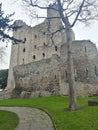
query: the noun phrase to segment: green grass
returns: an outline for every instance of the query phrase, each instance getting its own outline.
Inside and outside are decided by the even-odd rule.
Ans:
[[[6,100],[0,101],[0,105],[3,106],[28,106],[33,107],[40,108],[44,110],[50,114],[56,125],[57,129],[58,130],[98,130],[98,107],[89,107],[87,104],[88,100],[98,100],[98,97],[82,98],[78,99],[78,103],[81,107],[81,109],[77,111],[71,112],[70,113],[67,109],[68,105],[68,98],[64,97],[57,96],[54,96],[50,97],[39,98],[31,99],[16,99]],[[1,123],[0,125],[1,127]]]
[[[18,117],[15,113],[7,111],[0,110],[0,130],[12,130],[17,126],[18,122]]]

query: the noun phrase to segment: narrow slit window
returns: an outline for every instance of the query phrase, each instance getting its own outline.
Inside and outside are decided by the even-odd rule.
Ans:
[[[85,52],[87,52],[87,49],[85,45]]]
[[[44,41],[43,45],[45,46],[46,45]]]
[[[27,51],[25,50],[27,49],[23,48],[23,52]]]
[[[64,81],[67,82],[68,82],[68,73],[65,69],[65,77]]]
[[[88,77],[88,72],[89,74],[88,68],[85,69],[86,77]]]
[[[56,47],[55,45],[55,51],[59,50],[58,49],[57,45]]]
[[[24,57],[23,59],[23,65],[24,63]]]
[[[97,76],[98,76],[97,66],[95,65],[94,69],[96,77]]]
[[[66,80],[68,77],[67,70],[66,72],[65,70]]]

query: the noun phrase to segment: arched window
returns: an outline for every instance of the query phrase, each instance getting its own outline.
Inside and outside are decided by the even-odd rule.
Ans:
[[[45,56],[45,53],[42,53],[44,59]]]
[[[36,57],[37,56],[33,55],[33,59],[36,59]]]

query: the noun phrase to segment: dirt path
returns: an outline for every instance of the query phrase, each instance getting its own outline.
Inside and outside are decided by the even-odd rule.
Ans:
[[[15,130],[55,130],[52,120],[50,118],[45,112],[35,108],[23,107],[0,107],[0,110],[4,110],[11,111],[17,114],[19,118],[19,123],[16,129],[15,127]]]

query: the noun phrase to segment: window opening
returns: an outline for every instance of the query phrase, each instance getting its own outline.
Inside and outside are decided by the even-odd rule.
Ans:
[[[42,57],[45,57],[45,53],[41,54],[44,56]]]
[[[85,52],[87,52],[87,48],[85,46]]]
[[[67,70],[66,72],[65,70],[66,80],[68,77]]]
[[[27,51],[25,50],[27,49],[23,48],[23,52]]]
[[[56,47],[55,45],[55,51],[59,50],[58,49],[57,45]]]
[[[85,69],[86,77],[88,77],[88,71],[89,73],[88,68]]]
[[[36,59],[36,57],[37,56],[33,55],[33,59]]]
[[[44,36],[46,33],[47,32],[43,32]]]
[[[65,81],[68,82],[68,73],[69,72],[65,71],[65,77],[66,75]]]
[[[94,68],[95,74],[98,78],[97,68],[96,64]]]
[[[35,35],[35,40],[37,37],[37,35]]]
[[[24,57],[23,59],[23,65],[24,63]]]
[[[35,50],[36,49],[36,45],[34,45]]]
[[[23,43],[27,42],[26,41],[26,38],[24,38]]]

